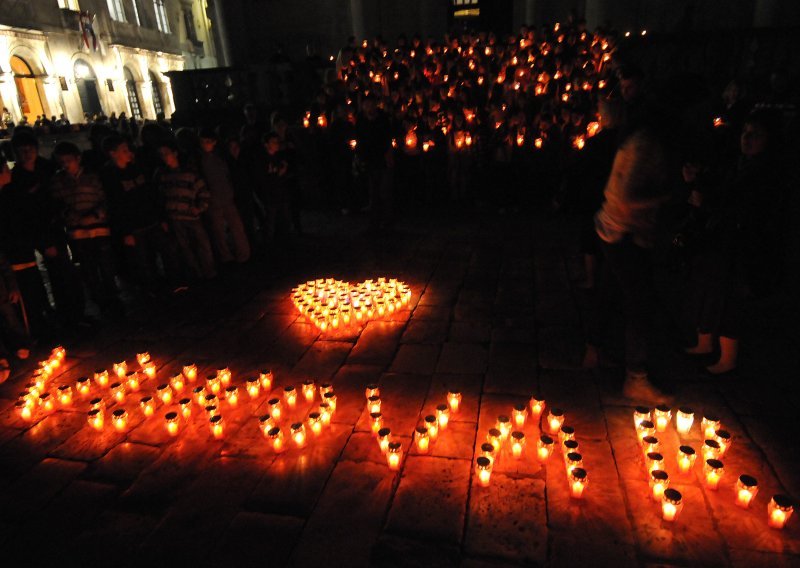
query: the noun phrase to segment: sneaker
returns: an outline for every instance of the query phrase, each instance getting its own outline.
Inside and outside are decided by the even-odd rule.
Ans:
[[[650,383],[646,373],[629,371],[626,375],[623,391],[624,396],[637,402],[653,405],[671,402],[670,398]]]

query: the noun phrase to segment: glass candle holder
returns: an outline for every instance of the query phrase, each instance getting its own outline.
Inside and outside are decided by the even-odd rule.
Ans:
[[[140,399],[139,405],[141,410],[144,417],[147,418],[153,415],[156,409],[156,405],[154,399],[150,396],[145,396]]]
[[[87,420],[88,418],[88,424],[94,429],[99,431],[103,429],[104,425],[104,413],[102,409],[96,409],[89,410]]]
[[[237,406],[239,399],[238,386],[232,385],[225,388],[225,398],[228,403],[232,406]]]
[[[284,437],[283,433],[280,428],[276,426],[269,429],[266,435],[270,441],[270,444],[274,452],[278,454],[283,452],[286,450],[286,446]]]
[[[525,436],[523,432],[519,431],[514,431],[510,435],[512,456],[516,459],[520,459],[522,455],[523,450],[525,443]]]
[[[215,439],[221,439],[224,434],[224,422],[223,418],[221,414],[217,414],[210,417],[209,420],[209,425],[211,432]]]
[[[427,415],[424,419],[424,424],[428,432],[431,443],[434,443],[438,437],[439,429],[438,421],[434,415]]]
[[[99,397],[95,397],[97,398],[94,398],[89,401],[90,407],[90,409],[100,409],[104,410],[106,406],[106,405],[103,399]]]
[[[390,428],[382,428],[378,433],[377,439],[379,447],[381,452],[385,454],[388,450],[388,445],[391,441],[391,432]]]
[[[307,403],[313,402],[316,392],[316,388],[315,384],[313,380],[308,379],[303,382],[301,387],[303,395]]]
[[[182,373],[188,382],[192,383],[196,381],[198,373],[197,366],[193,363],[187,363],[182,368]]]
[[[449,423],[450,415],[450,407],[446,404],[441,404],[436,406],[436,415],[439,425],[439,430],[441,431],[445,429]]]
[[[542,463],[546,462],[552,453],[554,445],[554,441],[551,437],[546,435],[542,435],[537,442],[537,459]]]
[[[274,377],[271,370],[261,370],[259,373],[259,381],[262,389],[269,391],[272,387]]]
[[[119,378],[124,378],[128,371],[127,364],[124,360],[113,364],[112,369],[113,373]]]
[[[661,502],[663,497],[664,491],[669,487],[669,477],[666,471],[656,469],[650,472],[650,478],[649,482],[653,500],[657,502]]]
[[[274,420],[270,414],[265,414],[259,417],[259,428],[264,436],[268,438],[269,431],[277,426],[277,424]]]
[[[770,527],[778,529],[783,529],[793,513],[793,503],[791,499],[785,495],[778,494],[773,496],[768,506],[768,523]]]
[[[682,495],[679,491],[668,487],[664,492],[662,499],[662,520],[673,523],[683,508]]]
[[[538,395],[533,395],[530,399],[529,404],[531,412],[532,417],[536,420],[538,420],[544,410],[546,405],[546,401]]]
[[[141,368],[141,366],[142,366],[151,360],[151,358],[149,352],[144,352],[140,353],[137,353],[136,356],[137,361]]]
[[[169,384],[164,383],[157,386],[156,393],[157,397],[161,400],[163,404],[167,405],[171,403],[173,398],[172,390]]]
[[[125,377],[125,383],[129,392],[138,392],[141,387],[141,377],[139,373],[135,371],[129,371]]]
[[[724,465],[720,460],[714,459],[709,459],[705,461],[704,469],[705,485],[710,490],[718,490],[720,480],[724,473]]]
[[[72,403],[72,388],[68,385],[60,385],[57,390],[57,396],[59,403],[63,406],[70,406]]]
[[[719,446],[719,458],[723,457],[731,445],[732,439],[730,432],[723,430],[716,430],[714,439]]]
[[[231,382],[232,378],[232,374],[229,368],[225,367],[217,370],[217,376],[219,377],[220,381],[223,386],[228,386]]]
[[[217,406],[213,404],[209,404],[204,407],[204,411],[205,411],[207,417],[209,417],[209,418],[214,416],[219,415],[219,410]]]
[[[365,397],[368,401],[372,397],[380,397],[380,387],[376,384],[368,384],[365,390]]]
[[[664,470],[664,459],[662,454],[658,452],[651,452],[645,455],[645,462],[648,473],[650,473],[654,470]]]
[[[186,420],[190,418],[191,414],[191,399],[187,397],[179,400],[179,404],[181,416]]]
[[[639,424],[637,428],[637,434],[640,444],[641,444],[644,438],[648,436],[655,436],[655,426],[653,422],[649,420],[642,420]]]
[[[705,439],[713,439],[716,431],[721,428],[721,423],[719,417],[715,415],[705,413],[701,421],[701,428]]]
[[[720,447],[719,443],[712,439],[708,439],[704,441],[702,448],[702,454],[704,460],[713,459],[717,459],[721,456]]]
[[[579,467],[583,467],[582,457],[581,453],[571,452],[565,456],[565,464],[567,471],[568,475],[571,474],[572,469]]]
[[[379,396],[372,396],[367,399],[367,409],[368,413],[380,412],[381,408],[381,400]]]
[[[562,452],[565,457],[569,453],[574,452],[579,453],[579,443],[575,440],[564,440],[561,444]]]
[[[553,435],[557,435],[560,429],[564,422],[565,418],[564,414],[562,410],[557,408],[552,408],[549,413],[547,417],[547,430],[549,434]]]
[[[260,393],[260,383],[257,377],[251,377],[246,380],[246,388],[248,395],[252,400],[258,397]]]
[[[495,428],[501,432],[501,438],[504,442],[508,438],[511,432],[512,428],[510,420],[508,416],[504,415],[499,415],[496,422]]]
[[[320,414],[323,426],[327,426],[330,425],[332,416],[329,403],[325,402],[321,402],[319,406],[318,410]]]
[[[650,408],[642,406],[637,406],[634,410],[633,414],[634,426],[638,432],[640,423],[646,420],[650,422],[652,418]]]
[[[672,413],[670,407],[663,405],[659,405],[655,407],[654,414],[654,420],[657,432],[664,432],[671,421],[671,417]]]
[[[676,429],[679,434],[684,435],[688,434],[694,422],[694,413],[692,409],[688,407],[682,407],[678,409],[676,416]]]
[[[735,487],[736,497],[736,505],[745,509],[749,508],[752,501],[758,492],[758,483],[755,477],[745,474],[739,476]]]
[[[15,410],[22,420],[26,421],[30,421],[33,417],[33,407],[24,400],[20,400],[15,403]],[[90,422],[91,425],[91,419]]]
[[[643,453],[645,454],[653,452],[660,452],[661,448],[660,442],[658,438],[654,436],[647,436],[642,439],[642,443]]]
[[[417,448],[418,453],[423,454],[427,454],[429,450],[430,444],[430,440],[427,428],[420,426],[415,429],[415,441]]]
[[[488,487],[490,482],[491,475],[493,467],[493,462],[488,458],[481,456],[476,459],[476,474],[480,487]]]
[[[277,421],[280,420],[282,412],[282,404],[280,399],[276,398],[271,398],[273,399],[269,399],[267,404],[269,412],[273,419]]]
[[[378,412],[374,413],[370,413],[370,417],[371,431],[373,435],[377,435],[377,433],[383,426],[383,420],[382,413]]]
[[[563,425],[560,429],[558,434],[560,443],[562,443],[568,440],[575,440],[575,431],[573,427],[567,425]]]
[[[527,418],[528,411],[527,409],[527,405],[523,404],[518,404],[513,407],[512,412],[512,419],[514,427],[518,430],[522,430],[524,428]]]
[[[307,422],[308,428],[312,433],[315,437],[320,435],[322,431],[323,424],[322,423],[321,416],[319,412],[312,412],[308,414]]]
[[[296,407],[297,401],[297,389],[292,385],[284,387],[283,394],[284,401],[288,407],[288,408],[292,409]]]
[[[112,423],[115,429],[120,432],[123,432],[127,430],[128,422],[128,412],[124,409],[117,409],[112,412]]]
[[[495,453],[499,452],[502,445],[502,435],[500,431],[496,428],[492,428],[488,431],[486,439],[488,443],[492,444],[495,450]]]
[[[325,394],[329,392],[333,392],[333,385],[330,383],[321,383],[319,386],[319,392],[320,398],[323,398]]]
[[[165,414],[165,425],[168,432],[171,436],[176,436],[179,431],[179,427],[178,412],[169,412]]]
[[[151,380],[155,378],[157,372],[157,368],[154,362],[150,361],[142,365],[142,372],[147,378]]]
[[[208,394],[204,386],[198,386],[192,389],[192,396],[195,403],[199,405],[204,405],[205,396]]]
[[[220,379],[217,375],[207,375],[206,382],[206,390],[211,393],[215,394],[219,393],[222,387]]]
[[[291,425],[291,436],[294,443],[296,447],[300,448],[304,448],[307,442],[306,433],[304,425],[302,422],[298,422]]]
[[[695,451],[692,447],[685,445],[681,445],[677,453],[677,462],[680,473],[685,474],[689,473],[693,467],[697,456]]]
[[[329,411],[331,415],[335,414],[337,407],[337,395],[332,391],[326,393],[323,397],[323,401],[328,403],[329,407]]]
[[[459,411],[462,398],[462,392],[455,390],[450,390],[447,395],[447,402],[450,408],[451,413],[455,414]]]
[[[110,389],[113,397],[116,401],[120,403],[124,402],[126,395],[126,388],[124,383],[115,382],[110,385]]]
[[[392,470],[397,470],[399,469],[402,457],[402,444],[399,442],[393,441],[388,444],[386,453],[388,466]]]
[[[571,469],[569,473],[570,491],[571,498],[582,499],[585,490],[588,484],[588,475],[586,470],[581,467],[576,467]]]
[[[84,376],[77,379],[76,382],[76,390],[80,397],[84,397],[88,396],[90,392],[91,386],[90,382],[88,378]]]
[[[55,403],[54,399],[49,393],[45,392],[39,395],[39,406],[42,412],[48,413],[52,412],[55,408]]]
[[[101,370],[96,370],[93,375],[93,378],[98,387],[103,388],[107,387],[109,384],[109,374],[107,370]]]
[[[170,381],[170,385],[174,393],[178,393],[182,392],[185,387],[185,377],[180,373],[171,377]]]
[[[52,358],[58,361],[63,362],[66,357],[66,349],[62,346],[57,346],[51,350],[51,358]]]
[[[496,457],[495,450],[493,445],[487,442],[480,445],[480,454],[478,455],[488,458],[493,461],[494,461]]]

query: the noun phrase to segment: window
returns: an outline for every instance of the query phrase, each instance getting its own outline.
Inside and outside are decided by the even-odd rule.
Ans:
[[[126,20],[124,9],[122,4],[122,0],[107,0],[108,7],[110,15],[113,20],[121,22],[125,22]]]
[[[154,4],[157,26],[160,31],[164,33],[170,33],[170,29],[165,6],[164,0],[154,0]]]
[[[58,0],[58,4],[60,9],[66,9],[76,11],[80,11],[78,0]]]
[[[130,70],[126,67],[124,70],[127,96],[131,111],[132,116],[137,119],[141,119],[142,117],[141,107],[134,78]]]
[[[132,0],[132,3],[135,21],[136,25],[141,26],[142,26],[142,21],[140,17],[139,11],[138,0]]]
[[[186,28],[187,39],[191,40],[193,42],[197,42],[197,35],[196,31],[194,18],[191,9],[184,9],[183,12],[184,20]]]
[[[160,113],[164,112],[162,99],[161,96],[161,85],[156,76],[151,70],[149,73],[149,78],[151,83],[152,101],[153,99],[154,110],[157,117]]]

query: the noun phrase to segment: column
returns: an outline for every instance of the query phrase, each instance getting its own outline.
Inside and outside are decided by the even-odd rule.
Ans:
[[[217,48],[217,56],[218,66],[228,66],[232,65],[231,51],[227,31],[227,23],[225,17],[223,5],[223,0],[209,0],[209,11],[213,10],[213,14],[207,14],[212,23],[212,27],[215,37],[215,41]]]

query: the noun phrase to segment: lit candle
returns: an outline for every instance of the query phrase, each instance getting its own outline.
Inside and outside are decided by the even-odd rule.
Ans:
[[[333,392],[333,385],[330,383],[323,383],[319,385],[319,393],[321,398],[323,398],[325,394],[329,392]]]
[[[116,401],[121,403],[124,402],[126,395],[126,389],[124,384],[119,382],[115,382],[110,385],[112,395]]]
[[[490,428],[487,434],[487,442],[491,444],[494,448],[495,452],[499,452],[500,448],[502,444],[502,433],[496,428]]]
[[[550,437],[546,435],[542,435],[539,439],[537,443],[537,459],[541,462],[545,462],[549,458],[552,453],[554,445],[554,440]]]
[[[189,363],[184,365],[182,369],[182,373],[188,382],[192,382],[196,381],[198,372],[197,366],[193,363]]]
[[[439,430],[439,426],[438,421],[435,416],[431,415],[427,415],[424,419],[424,425],[427,429],[430,440],[431,443],[435,442],[438,437]]]
[[[445,430],[449,422],[450,413],[450,409],[449,405],[445,404],[441,404],[436,407],[436,414],[439,425],[439,430]]]
[[[68,385],[62,385],[58,387],[57,391],[58,400],[62,406],[70,406],[72,403],[72,388]]]
[[[701,422],[701,427],[703,431],[705,439],[713,439],[716,431],[721,428],[721,424],[718,417],[714,415],[704,415]]]
[[[104,425],[104,418],[103,409],[96,409],[89,410],[88,415],[88,422],[91,427],[99,431],[103,429]]]
[[[261,370],[259,374],[259,380],[261,384],[261,388],[268,391],[272,388],[273,378],[274,378],[273,374],[271,370]]]
[[[640,443],[643,443],[643,439],[648,436],[654,436],[655,432],[655,426],[652,421],[648,420],[642,420],[637,427],[637,435]]]
[[[316,390],[315,384],[313,380],[308,379],[302,383],[302,389],[303,395],[307,403],[313,402]]]
[[[529,405],[531,410],[531,414],[534,420],[538,420],[542,413],[545,408],[546,404],[545,400],[538,395],[534,395],[530,397]]]
[[[580,453],[572,452],[567,454],[565,458],[565,464],[568,474],[571,474],[572,470],[577,467],[583,467],[582,456]]]
[[[216,394],[220,392],[221,388],[221,383],[220,378],[216,375],[210,374],[212,375],[207,375],[206,382],[206,390],[211,393]]]
[[[688,434],[692,426],[694,419],[694,414],[692,409],[687,407],[683,407],[678,409],[676,416],[676,428],[678,433],[684,435]]]
[[[141,353],[137,353],[136,357],[138,364],[142,367],[148,362],[149,362],[151,358],[149,353],[148,352],[145,352]]]
[[[209,418],[209,424],[211,432],[215,439],[219,439],[223,437],[224,431],[224,423],[222,415],[216,414]]]
[[[758,484],[756,478],[746,474],[740,476],[737,481],[736,488],[736,505],[747,510],[758,491]]]
[[[42,410],[46,413],[52,412],[55,408],[55,404],[54,399],[49,393],[41,393],[39,396],[39,405]]]
[[[560,428],[559,433],[559,441],[562,443],[568,440],[575,440],[575,431],[573,427],[565,425]]]
[[[527,417],[527,406],[524,404],[518,404],[514,406],[512,412],[512,416],[514,427],[518,430],[523,430]]]
[[[570,453],[573,452],[579,453],[579,443],[575,440],[565,440],[561,443],[562,451],[563,455],[565,456]]]
[[[633,416],[634,424],[637,431],[639,430],[639,426],[641,422],[646,420],[651,422],[651,413],[649,407],[638,406],[634,409]]]
[[[268,437],[269,431],[273,428],[277,426],[277,423],[275,422],[270,414],[266,414],[259,417],[259,428],[262,432],[265,437]]]
[[[399,468],[402,456],[402,444],[399,442],[389,442],[386,453],[388,466],[392,470],[398,470]]]
[[[547,419],[548,433],[552,435],[557,435],[560,429],[563,424],[565,419],[564,414],[562,410],[557,408],[552,408],[549,413]]]
[[[666,471],[656,469],[650,472],[650,486],[653,500],[657,502],[661,502],[663,497],[664,491],[669,487],[669,477]]]
[[[176,394],[182,392],[185,386],[185,377],[181,374],[175,374],[170,380],[170,385],[172,389]]]
[[[511,444],[512,454],[515,459],[520,459],[522,455],[523,448],[525,444],[525,436],[523,432],[519,431],[515,431],[511,433]]]
[[[150,361],[142,366],[142,370],[146,377],[152,380],[156,377],[157,368],[154,362]]]
[[[230,385],[225,390],[225,397],[227,402],[232,406],[236,406],[238,403],[238,388],[234,385]]]
[[[228,386],[231,382],[232,378],[232,374],[229,368],[225,367],[217,370],[217,376],[219,377],[220,381],[223,386]]]
[[[724,465],[720,460],[714,459],[709,459],[705,461],[704,471],[706,487],[710,490],[717,490],[721,478],[724,473]]]
[[[277,421],[280,420],[282,412],[282,404],[280,398],[273,398],[268,401],[268,405],[269,413],[273,419]]]
[[[388,428],[382,428],[378,433],[377,439],[379,447],[382,453],[386,453],[388,449],[388,445],[391,440],[391,430]]]
[[[298,448],[305,448],[307,440],[306,435],[305,428],[302,422],[298,422],[291,425],[291,436],[293,441]]]
[[[671,410],[668,406],[664,405],[660,405],[655,407],[654,413],[655,423],[657,432],[664,432],[669,424],[671,420]]]
[[[476,473],[480,487],[488,487],[490,482],[491,475],[493,467],[493,462],[488,458],[481,456],[476,459]]]
[[[453,390],[448,392],[447,397],[448,404],[450,408],[451,413],[454,414],[458,412],[461,404],[462,396],[461,392]]]
[[[783,529],[791,516],[793,512],[793,502],[788,496],[778,494],[773,496],[768,506],[768,523],[770,527],[778,529]]]
[[[326,393],[323,397],[324,402],[328,403],[331,416],[336,412],[337,404],[337,395],[332,391]]]
[[[181,414],[184,419],[188,419],[191,415],[191,398],[183,398],[179,400],[179,405],[181,410]]]
[[[95,382],[100,388],[104,388],[108,386],[109,382],[109,374],[107,370],[95,370],[93,377]]]
[[[85,397],[89,395],[91,386],[88,377],[84,377],[77,378],[76,385],[76,389],[78,393],[81,397]]]
[[[140,378],[139,373],[134,371],[129,371],[125,377],[125,381],[127,385],[127,389],[131,392],[138,392],[140,389]]]
[[[330,406],[328,402],[324,402],[319,405],[319,410],[320,415],[323,426],[328,426],[331,422],[331,415]]]
[[[658,438],[654,436],[647,436],[642,439],[643,451],[644,455],[653,452],[660,452],[661,448],[660,442]]]
[[[428,431],[424,426],[416,427],[415,434],[415,439],[417,447],[418,453],[427,454],[429,450],[430,439],[429,436]]]
[[[155,411],[155,402],[151,396],[145,396],[140,399],[140,408],[145,418],[149,417],[153,415]]]
[[[286,448],[283,433],[279,427],[272,427],[267,433],[267,435],[270,440],[271,445],[274,452],[279,454],[286,450]]]
[[[480,451],[480,455],[489,459],[494,462],[496,455],[494,446],[487,442],[482,444],[481,443]]]
[[[571,497],[577,499],[582,499],[585,489],[588,484],[588,475],[585,469],[581,467],[576,467],[570,470],[569,474]]]
[[[714,439],[719,446],[719,457],[723,457],[726,452],[729,448],[731,444],[732,440],[731,435],[728,431],[724,430],[716,430]]]
[[[177,412],[169,412],[165,414],[165,422],[168,433],[172,436],[177,436],[179,429],[179,425],[178,416]]]
[[[680,492],[672,488],[664,489],[662,500],[662,520],[669,522],[673,522],[683,508],[682,497]]]
[[[112,412],[112,422],[116,430],[122,432],[127,429],[128,419],[128,415],[125,409],[117,409]]]
[[[102,398],[97,397],[89,401],[90,406],[90,409],[105,409],[105,403]]]
[[[158,398],[162,401],[163,404],[170,404],[173,398],[171,386],[167,383],[158,385],[157,390],[156,388]]]
[[[206,411],[206,416],[210,418],[219,414],[219,411],[217,406],[213,404],[209,404],[204,407],[205,413]]]
[[[717,459],[721,456],[720,447],[719,443],[714,440],[708,439],[704,441],[702,449],[703,459],[706,460],[713,459]]]
[[[321,434],[323,425],[321,419],[320,412],[311,412],[308,416],[307,420],[309,428],[314,435],[314,436],[318,436]]]
[[[374,413],[370,413],[371,430],[373,435],[377,435],[377,433],[383,426],[383,420],[382,415],[379,411]]]
[[[645,455],[645,460],[648,473],[652,473],[653,470],[664,470],[664,462],[663,455],[658,452],[651,452]]]
[[[365,397],[368,401],[372,397],[380,397],[380,389],[378,385],[374,384],[368,384],[365,390]]]
[[[295,408],[297,401],[297,389],[292,385],[284,387],[283,397],[288,407],[291,409]]]
[[[56,346],[51,352],[51,356],[56,360],[63,362],[66,356],[66,349],[62,346]]]
[[[678,450],[677,459],[678,466],[680,473],[685,474],[689,473],[693,467],[697,456],[694,449],[692,447],[685,445],[681,445]]]
[[[380,412],[381,406],[381,400],[379,396],[372,395],[367,400],[367,408],[369,413]]]
[[[504,442],[508,438],[511,432],[511,423],[509,417],[505,415],[498,416],[495,428],[501,432],[501,438]]]
[[[122,378],[126,375],[127,371],[127,363],[124,361],[112,364],[112,369],[114,373],[118,378]]]

